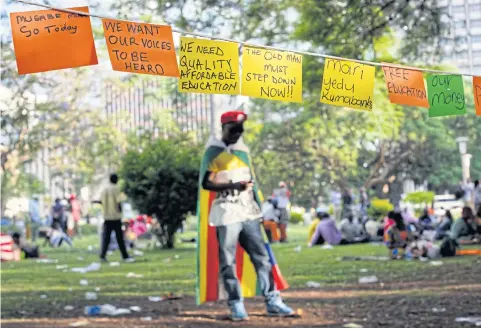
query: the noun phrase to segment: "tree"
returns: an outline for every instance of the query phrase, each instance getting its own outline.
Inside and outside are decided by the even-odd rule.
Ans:
[[[156,231],[159,241],[164,248],[174,248],[175,233],[181,226],[187,215],[196,212],[198,182],[199,176],[200,150],[192,144],[191,140],[181,136],[167,140],[152,140],[150,135],[132,142],[122,161],[120,176],[123,181],[125,192],[138,210],[142,213],[155,216],[159,225]]]

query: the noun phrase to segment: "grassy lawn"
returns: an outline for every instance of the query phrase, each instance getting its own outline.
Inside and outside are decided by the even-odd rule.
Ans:
[[[99,243],[97,234],[74,240],[75,249],[62,248],[58,249],[42,248],[42,252],[52,259],[58,259],[58,264],[45,264],[27,260],[15,263],[3,263],[1,273],[2,317],[17,317],[15,310],[31,308],[35,303],[52,305],[59,307],[73,301],[84,300],[86,305],[109,303],[115,304],[115,301],[127,297],[159,296],[171,292],[178,294],[195,295],[196,273],[196,255],[195,244],[177,244],[176,250],[143,250],[145,256],[137,257],[137,263],[125,264],[121,262],[120,266],[114,267],[104,263],[99,271],[82,274],[56,269],[57,265],[68,265],[69,269],[73,267],[82,267],[98,261],[98,251]],[[310,249],[306,248],[307,228],[290,226],[289,230],[290,242],[286,244],[275,244],[273,248],[282,273],[293,289],[305,287],[307,281],[315,281],[327,286],[339,286],[357,283],[359,276],[375,275],[382,281],[407,281],[419,279],[426,270],[434,270],[430,262],[409,261],[340,261],[339,257],[345,256],[368,255],[386,256],[386,247],[367,244],[348,246],[340,246],[327,250],[316,247]],[[470,257],[455,257],[451,259],[443,259],[444,264],[468,264],[474,260]],[[96,287],[101,288],[97,293],[100,299],[96,301],[85,301],[85,292],[94,291]],[[120,261],[120,253],[117,251],[108,257],[110,262]],[[143,274],[144,278],[126,278],[128,272]],[[79,285],[82,279],[88,280],[88,286]],[[183,237],[194,236],[194,232],[186,232]],[[296,246],[303,246],[300,252],[295,251]],[[43,300],[40,295],[48,295]],[[368,270],[360,273],[361,268]],[[88,246],[94,246],[90,252]]]

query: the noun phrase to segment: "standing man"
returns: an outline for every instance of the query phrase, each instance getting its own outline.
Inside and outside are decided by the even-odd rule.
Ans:
[[[77,199],[75,194],[70,195],[70,203],[71,211],[74,227],[74,234],[80,236],[80,222],[79,224],[81,217],[81,207],[79,202]]]
[[[257,286],[264,296],[268,314],[275,316],[292,316],[294,311],[283,302],[277,289],[282,289],[282,279],[269,245],[265,244],[260,225],[262,214],[259,204],[260,200],[254,179],[248,149],[240,139],[244,129],[243,124],[248,115],[240,111],[225,112],[221,117],[222,131],[222,140],[211,139],[204,154],[200,171],[199,212],[198,276],[197,299],[198,303],[216,300],[224,295],[228,301],[233,321],[245,321],[248,317],[243,301],[243,295],[255,296]],[[236,274],[241,274],[242,287]],[[248,254],[247,258],[238,245]],[[256,273],[251,273],[254,268]]]
[[[273,191],[273,196],[277,201],[277,207],[280,213],[279,220],[279,227],[281,236],[280,243],[287,242],[287,226],[289,219],[289,213],[287,207],[289,204],[291,194],[287,187],[285,182],[281,181],[279,184],[279,188]]]
[[[96,203],[100,203],[103,207],[103,212],[104,220],[102,240],[102,250],[100,256],[101,261],[107,262],[106,255],[108,247],[110,243],[112,230],[114,231],[124,262],[132,262],[135,260],[129,256],[127,252],[123,234],[121,221],[122,217],[121,206],[122,199],[120,190],[117,184],[118,182],[118,176],[115,174],[111,174],[109,186],[105,188],[102,192],[100,201],[96,201]]]
[[[42,221],[40,211],[40,207],[39,200],[38,196],[34,195],[32,199],[30,200],[29,205],[29,213],[31,221],[32,242],[33,241],[35,241],[37,236],[38,230],[42,224]]]

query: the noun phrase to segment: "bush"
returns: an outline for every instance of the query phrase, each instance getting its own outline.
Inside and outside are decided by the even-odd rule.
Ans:
[[[294,224],[304,223],[303,222],[303,215],[301,213],[295,212],[291,212],[289,221]]]
[[[430,191],[420,191],[418,192],[414,192],[410,193],[405,197],[404,202],[412,204],[418,207],[431,205],[434,199],[435,193]]]
[[[191,141],[180,139],[166,140],[149,141],[141,146],[137,145],[128,151],[122,160],[120,174],[124,182],[124,191],[130,199],[135,207],[141,213],[155,216],[158,222],[155,232],[161,245],[165,248],[174,248],[175,232],[179,229],[190,212],[195,214],[196,208],[200,158],[199,149],[192,145]]]
[[[373,198],[371,201],[370,207],[368,209],[368,216],[375,220],[379,220],[383,218],[390,211],[394,209],[394,207],[390,202],[388,199],[383,199]]]

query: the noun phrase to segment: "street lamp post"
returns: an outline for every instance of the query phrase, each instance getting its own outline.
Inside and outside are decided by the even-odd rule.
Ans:
[[[463,182],[466,183],[470,177],[470,163],[472,155],[467,153],[467,147],[468,137],[459,137],[455,139],[458,144],[459,149],[461,157],[462,171]]]

